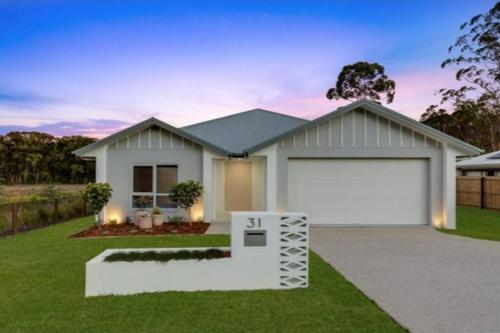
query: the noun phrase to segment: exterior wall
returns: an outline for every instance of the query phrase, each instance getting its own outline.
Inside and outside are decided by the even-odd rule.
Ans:
[[[274,144],[272,145],[252,154],[250,157],[260,157],[264,159],[265,163],[265,203],[264,208],[268,211],[274,212],[278,211],[277,198],[277,181],[279,172],[278,171],[277,159],[278,155],[278,144]]]
[[[442,173],[443,187],[443,210],[441,227],[445,227],[449,229],[456,229],[456,158],[459,153],[446,145],[443,145],[442,153],[443,153]]]
[[[202,181],[202,148],[194,143],[173,134],[157,128],[151,128],[107,145],[107,181],[113,189],[113,195],[106,209],[105,220],[116,218],[120,223],[126,216],[133,217],[134,208],[132,208],[133,178],[133,165],[178,165],[178,182],[190,179]],[[193,219],[197,219],[203,216],[201,203],[192,208]],[[164,215],[184,215],[184,211],[180,209],[163,209]]]
[[[256,159],[252,161],[252,211],[261,211],[265,210],[265,164],[263,159]]]
[[[214,192],[213,196],[214,208],[215,220],[223,221],[229,220],[229,216],[224,213],[225,209],[225,179],[226,181],[225,172],[225,160],[214,160],[214,175],[213,182]]]
[[[217,248],[231,252],[231,257],[208,260],[174,260],[167,262],[141,261],[131,262],[104,262],[105,258],[113,253],[154,251],[159,252],[173,252],[181,250],[205,250],[210,248],[108,249],[86,263],[85,276],[85,296],[114,295],[127,295],[148,292],[171,291],[231,290],[279,289],[306,288],[309,284],[309,242],[307,218],[306,214],[292,213],[279,214],[266,212],[242,212],[231,214],[231,248]],[[261,233],[265,236],[257,239],[244,235]]]
[[[427,182],[428,190],[429,224],[437,227],[448,226],[447,218],[454,219],[453,215],[445,215],[444,204],[451,196],[446,197],[443,189],[450,184],[443,180],[450,175],[443,174],[445,167],[443,162],[446,157],[448,162],[451,157],[443,153],[443,146],[435,140],[368,111],[358,109],[340,117],[328,120],[313,128],[286,138],[278,143],[276,169],[279,170],[277,177],[277,211],[287,211],[287,205],[288,159],[293,158],[415,158],[428,160],[428,177]],[[454,220],[450,221],[450,227],[454,227]],[[446,168],[450,168],[447,163]],[[455,169],[453,164],[453,173]]]

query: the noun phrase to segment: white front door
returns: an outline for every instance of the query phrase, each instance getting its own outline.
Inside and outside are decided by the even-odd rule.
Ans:
[[[335,225],[415,225],[426,224],[429,219],[427,205],[427,161],[422,159],[291,159],[288,163],[288,210],[294,212],[304,212],[309,214],[309,220],[311,224]]]
[[[225,212],[238,211],[252,211],[252,163],[249,161],[233,161],[225,163]]]

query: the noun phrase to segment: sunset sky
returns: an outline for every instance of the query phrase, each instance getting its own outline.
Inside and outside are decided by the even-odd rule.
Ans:
[[[475,15],[486,11],[494,5],[494,1],[471,0],[439,1],[205,1],[14,1],[0,1],[0,135],[12,130],[37,130],[59,135],[85,135],[100,137],[149,117],[154,116],[175,126],[181,126],[254,108],[262,108],[309,119],[325,114],[342,104],[325,98],[326,90],[333,85],[342,66],[361,60],[380,63],[386,67],[387,75],[396,81],[396,99],[389,107],[416,119],[429,105],[437,102],[435,90],[456,85],[453,72],[441,69],[440,64],[447,54],[447,48],[459,34],[459,25]]]

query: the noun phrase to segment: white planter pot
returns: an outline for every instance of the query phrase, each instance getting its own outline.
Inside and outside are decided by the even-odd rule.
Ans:
[[[162,226],[163,224],[163,215],[161,214],[153,214],[152,217],[153,221],[153,225],[156,226]]]
[[[150,213],[146,211],[141,214],[138,215],[137,220],[137,226],[141,229],[148,229],[152,228],[152,218]]]
[[[140,217],[144,215],[145,214],[149,214],[148,210],[140,209],[135,211],[134,221],[133,221],[136,226],[139,226],[139,221]]]

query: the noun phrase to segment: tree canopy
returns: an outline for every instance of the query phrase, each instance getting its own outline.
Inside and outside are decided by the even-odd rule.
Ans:
[[[442,68],[454,68],[456,72],[456,79],[463,84],[458,88],[442,88],[438,92],[441,96],[441,107],[432,104],[421,117],[422,122],[484,149],[488,151],[494,151],[500,149],[500,45],[499,41],[500,33],[500,1],[486,13],[477,15],[461,25],[460,30],[464,32],[448,50],[450,57],[442,62]]]
[[[357,62],[353,64],[344,66],[337,79],[335,87],[329,89],[326,94],[328,99],[344,99],[352,101],[364,98],[379,102],[385,97],[386,103],[390,103],[394,100],[396,83],[389,79],[385,72],[385,68],[381,65],[377,63]]]
[[[95,139],[81,136],[70,136],[58,138],[46,133],[34,132],[11,132],[2,137],[0,134],[0,184],[25,184],[48,183],[81,183],[92,181],[94,177],[94,166],[88,162],[84,161],[72,154],[72,151],[89,144],[95,141]]]

